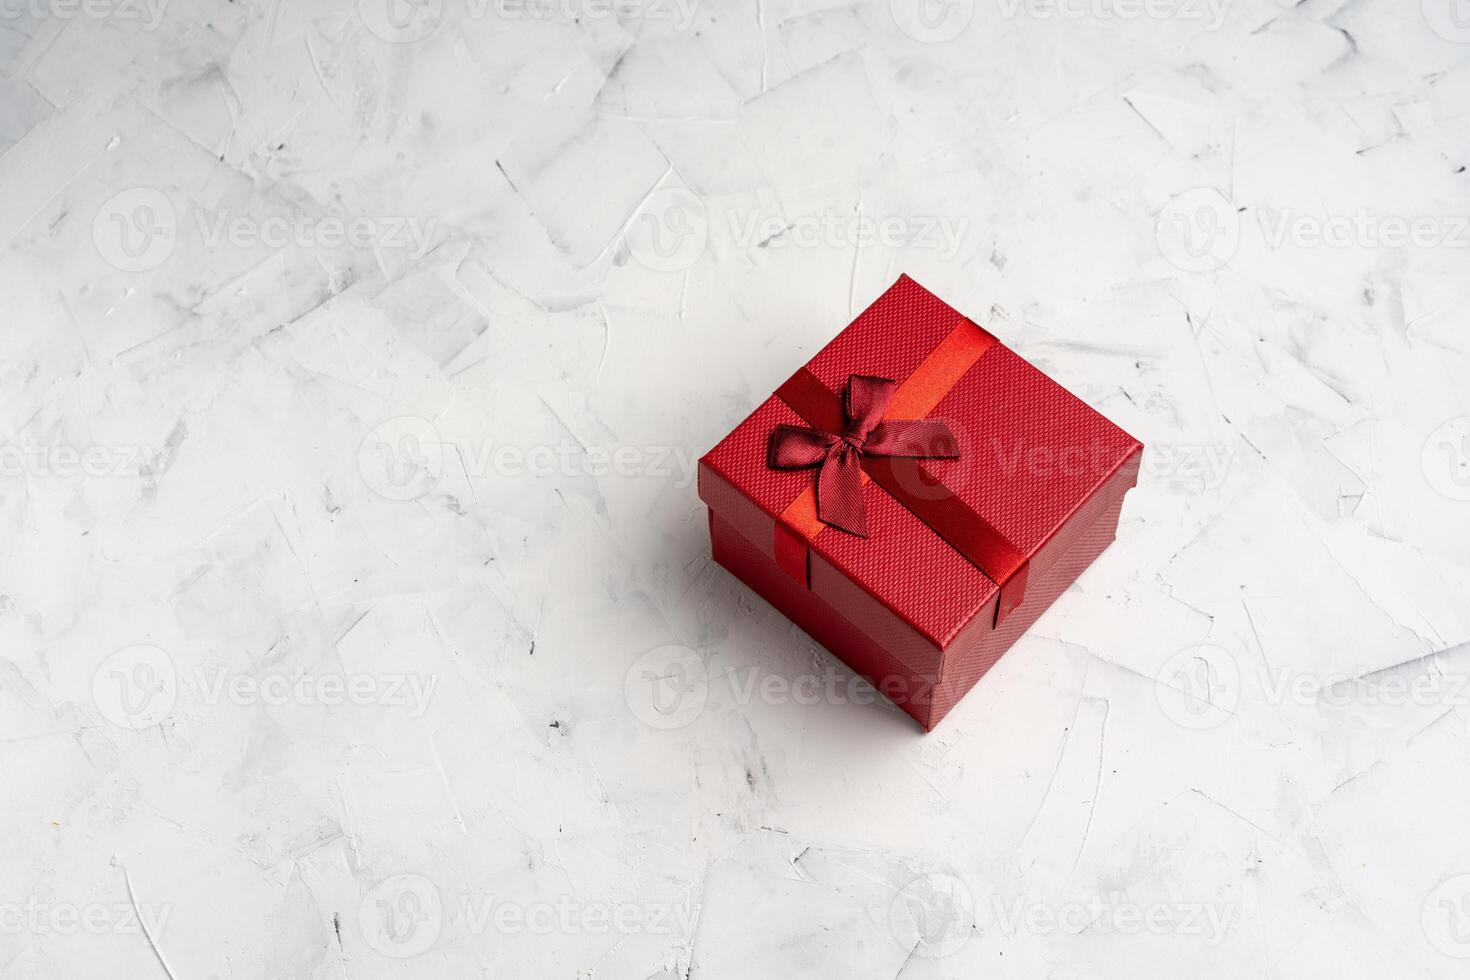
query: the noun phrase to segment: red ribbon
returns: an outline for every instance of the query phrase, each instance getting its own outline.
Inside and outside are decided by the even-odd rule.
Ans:
[[[955,458],[959,455],[957,439],[945,422],[938,420],[884,420],[883,416],[899,385],[892,380],[851,374],[844,392],[843,404],[845,423],[841,433],[781,424],[771,433],[768,446],[768,464],[775,469],[819,468],[816,484],[818,518],[823,522],[864,538],[867,534],[861,475],[862,457]]]

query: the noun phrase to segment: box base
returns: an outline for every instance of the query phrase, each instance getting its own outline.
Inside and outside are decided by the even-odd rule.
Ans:
[[[992,628],[993,618],[976,617],[942,653],[940,676],[926,675],[909,667],[811,591],[800,585],[716,512],[710,510],[710,527],[714,559],[855,671],[927,731],[931,731],[1038,618],[1114,540],[1124,497],[1136,482],[1140,457],[1136,453],[1104,487],[1081,507],[1065,532],[1046,543],[1034,556],[1025,601],[998,627]]]
[[[709,517],[714,559],[879,691],[926,730],[932,711],[931,697],[936,679],[916,676],[808,589],[802,588],[773,561],[763,554],[730,524],[710,510]]]

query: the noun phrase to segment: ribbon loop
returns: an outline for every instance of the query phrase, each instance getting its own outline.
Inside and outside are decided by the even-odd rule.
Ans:
[[[850,375],[844,396],[844,407],[848,425],[847,434],[855,438],[859,446],[867,439],[872,429],[880,423],[898,386],[891,380],[869,376]]]
[[[812,429],[782,424],[773,432],[768,445],[768,463],[774,469],[801,469],[820,465],[838,440],[835,436]]]
[[[883,418],[898,386],[893,380],[861,375],[850,375],[844,394],[845,429],[840,434],[791,425],[778,425],[771,434],[768,446],[768,465],[778,469],[819,468],[816,484],[818,518],[823,522],[861,537],[866,537],[865,509],[862,492],[862,457],[951,458],[959,456],[957,440],[947,424],[938,420],[887,420]]]

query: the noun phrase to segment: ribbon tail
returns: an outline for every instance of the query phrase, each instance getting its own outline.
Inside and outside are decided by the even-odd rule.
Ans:
[[[867,537],[865,511],[859,454],[846,445],[828,455],[822,464],[817,477],[817,508],[819,520],[860,537]]]

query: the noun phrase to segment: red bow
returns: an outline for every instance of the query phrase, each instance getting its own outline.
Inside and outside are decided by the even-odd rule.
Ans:
[[[884,413],[898,386],[893,380],[851,374],[844,393],[845,431],[840,434],[790,425],[779,425],[771,434],[768,446],[768,463],[772,468],[789,470],[820,467],[816,483],[818,517],[823,522],[862,537],[867,537],[860,462],[864,455],[917,458],[954,458],[959,455],[957,441],[946,423],[938,420],[883,420]]]

